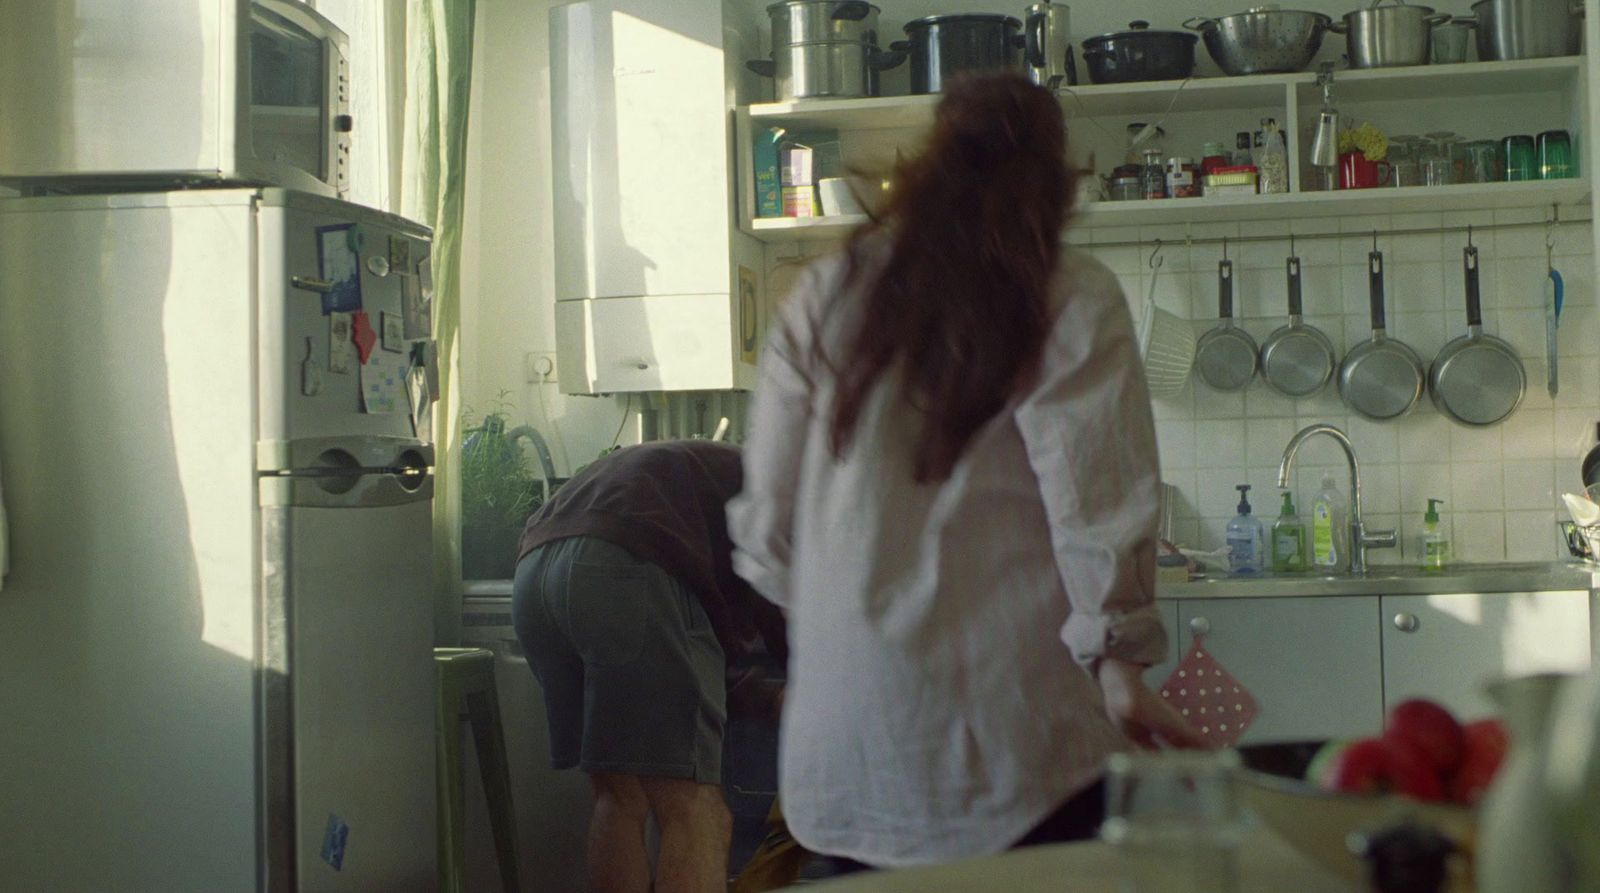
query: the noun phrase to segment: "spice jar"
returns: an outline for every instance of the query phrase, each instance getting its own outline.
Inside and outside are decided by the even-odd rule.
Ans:
[[[1110,185],[1110,201],[1117,201],[1140,200],[1144,198],[1143,192],[1142,177],[1118,177],[1112,179]]]
[[[1218,168],[1229,166],[1230,160],[1227,151],[1220,143],[1208,142],[1204,144],[1200,168],[1201,176],[1214,172]]]
[[[1173,157],[1168,159],[1166,170],[1167,196],[1173,198],[1186,198],[1200,196],[1200,187],[1198,171],[1192,158],[1184,157]]]
[[[1143,195],[1144,199],[1162,199],[1167,197],[1166,182],[1166,177],[1162,162],[1162,151],[1158,149],[1148,149],[1144,151],[1145,166],[1142,173]]]

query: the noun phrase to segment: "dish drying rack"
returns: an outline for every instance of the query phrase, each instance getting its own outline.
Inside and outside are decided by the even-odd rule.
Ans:
[[[1574,557],[1594,563],[1600,563],[1600,525],[1580,525],[1570,520],[1557,521],[1558,526],[1563,532],[1569,553]]]

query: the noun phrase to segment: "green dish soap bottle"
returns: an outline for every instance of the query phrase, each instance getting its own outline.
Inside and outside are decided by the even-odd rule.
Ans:
[[[1441,571],[1448,565],[1450,560],[1450,538],[1440,530],[1440,520],[1436,507],[1444,501],[1429,497],[1427,510],[1424,517],[1424,530],[1422,538],[1423,568],[1430,571]]]
[[[1290,491],[1284,491],[1281,512],[1272,529],[1272,567],[1275,572],[1302,572],[1308,568],[1305,527],[1297,515]]]

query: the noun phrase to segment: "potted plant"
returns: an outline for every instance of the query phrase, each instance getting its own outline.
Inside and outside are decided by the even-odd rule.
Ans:
[[[506,406],[502,401],[474,423],[470,408],[463,422],[464,437],[460,463],[462,503],[462,568],[464,579],[509,579],[514,576],[517,543],[529,515],[540,503],[539,481],[522,449],[506,437]]]

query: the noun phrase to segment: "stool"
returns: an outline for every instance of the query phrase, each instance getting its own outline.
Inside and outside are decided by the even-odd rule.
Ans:
[[[508,764],[497,698],[492,651],[479,648],[434,648],[437,702],[437,757],[439,889],[445,893],[465,893],[465,811],[460,728],[462,702],[473,733],[502,883],[506,891],[520,892],[515,857],[516,840]]]

